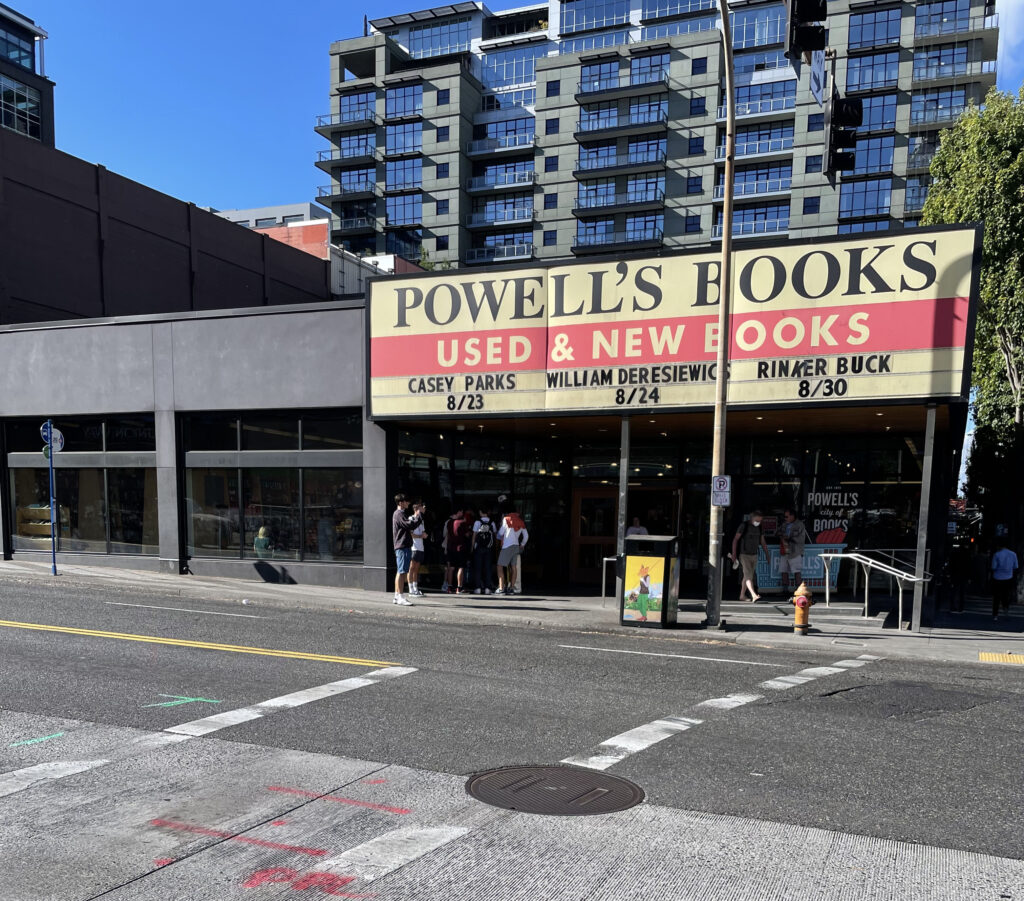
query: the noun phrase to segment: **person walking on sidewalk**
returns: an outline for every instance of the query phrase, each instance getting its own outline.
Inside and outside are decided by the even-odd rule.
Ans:
[[[522,518],[518,512],[513,511],[504,516],[498,532],[498,538],[501,542],[501,548],[498,559],[499,594],[517,594],[516,582],[518,558],[529,539],[529,533]]]
[[[993,621],[998,621],[998,616],[1001,609],[1004,614],[1008,614],[1012,594],[1014,590],[1017,571],[1019,567],[1018,559],[1015,553],[1007,548],[1005,540],[997,539],[996,544],[996,550],[991,560],[992,596],[992,611]]]
[[[780,551],[779,570],[783,587],[788,592],[791,574],[794,588],[802,583],[802,573],[804,549],[807,538],[807,533],[804,523],[798,519],[794,510],[790,508],[784,511],[784,523],[780,537]]]
[[[759,549],[763,549],[766,557],[770,559],[768,549],[762,531],[762,511],[754,510],[740,526],[734,536],[730,558],[735,564],[737,560],[742,568],[739,601],[743,602],[745,591],[749,591],[751,604],[761,599],[755,588],[757,562]]]
[[[393,542],[397,567],[395,582],[395,592],[393,603],[402,606],[412,606],[411,602],[406,598],[404,592],[410,567],[413,547],[413,531],[422,520],[425,505],[421,507],[421,511],[410,517],[406,512],[410,503],[404,494],[400,493],[395,495],[396,508],[393,514],[392,524],[393,530]]]
[[[496,529],[486,510],[482,510],[478,521],[473,524],[472,547],[472,578],[475,594],[492,594],[494,590],[494,562],[493,551],[496,540]]]

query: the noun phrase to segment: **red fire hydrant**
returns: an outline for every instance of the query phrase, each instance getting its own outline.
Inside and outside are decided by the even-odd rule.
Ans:
[[[814,603],[811,597],[811,593],[805,583],[801,583],[794,593],[791,602],[795,607],[794,630],[794,634],[805,635],[808,633],[809,621],[809,609]]]

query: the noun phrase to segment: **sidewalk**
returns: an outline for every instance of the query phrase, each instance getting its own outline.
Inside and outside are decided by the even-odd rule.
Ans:
[[[664,631],[620,626],[615,599],[586,597],[447,595],[429,594],[409,609],[393,606],[390,593],[305,585],[276,584],[221,578],[171,575],[98,566],[60,565],[58,577],[51,576],[48,563],[1,561],[0,587],[12,584],[70,588],[188,600],[200,604],[205,600],[287,609],[315,609],[465,624],[558,628],[625,635],[641,633],[666,635]],[[677,628],[667,634],[683,640],[818,651],[824,653],[853,650],[884,656],[951,662],[1024,665],[1024,608],[1015,607],[997,623],[977,611],[957,616],[941,615],[937,626],[914,633],[882,628],[882,617],[861,618],[859,604],[835,603],[829,608],[817,603],[811,610],[811,635],[800,636],[793,634],[790,607],[776,600],[755,604],[723,601],[724,630],[704,630],[700,625],[704,617],[701,601],[682,600]]]

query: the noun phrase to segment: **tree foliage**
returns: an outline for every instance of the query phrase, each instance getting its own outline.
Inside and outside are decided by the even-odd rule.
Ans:
[[[922,224],[984,223],[982,269],[973,366],[974,408],[975,422],[992,440],[1019,441],[1024,412],[1021,387],[1024,380],[1024,86],[1017,96],[991,89],[982,108],[970,106],[954,126],[942,133],[940,146],[931,164],[932,183],[923,211]]]

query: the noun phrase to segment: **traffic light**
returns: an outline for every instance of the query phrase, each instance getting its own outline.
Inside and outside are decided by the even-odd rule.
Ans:
[[[857,135],[855,129],[863,123],[863,103],[861,99],[842,98],[834,91],[825,109],[824,131],[823,174],[830,176],[837,172],[854,169],[856,164],[854,148],[856,147]]]
[[[827,0],[786,0],[787,26],[785,38],[784,55],[793,61],[814,50],[824,50],[826,46],[826,28],[820,24],[827,19]]]

